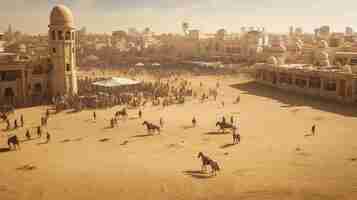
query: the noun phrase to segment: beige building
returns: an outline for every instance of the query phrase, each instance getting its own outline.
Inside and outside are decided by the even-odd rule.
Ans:
[[[6,52],[0,52],[0,104],[12,104],[16,106],[24,106],[44,103],[52,97],[59,95],[73,95],[77,93],[76,63],[75,56],[75,38],[72,13],[69,9],[63,6],[55,6],[51,12],[49,30],[49,47],[47,56],[39,56],[35,57],[23,52],[12,53]]]
[[[75,32],[74,21],[73,16],[70,10],[64,6],[60,5],[54,7],[52,11],[50,16],[49,33],[49,43],[50,55],[53,66],[50,76],[51,76],[51,93],[54,97],[54,95],[64,95],[66,94],[73,95],[77,94],[76,60]]]

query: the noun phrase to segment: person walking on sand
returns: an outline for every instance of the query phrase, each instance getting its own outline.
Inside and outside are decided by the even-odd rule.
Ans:
[[[48,131],[46,134],[46,143],[50,142],[51,136]]]
[[[37,134],[39,138],[41,137],[42,133],[41,126],[38,126],[37,129]]]
[[[30,141],[31,137],[30,132],[28,128],[25,135],[28,141],[29,139]]]
[[[161,117],[160,116],[160,120],[159,124],[160,122],[160,127],[163,128],[164,124],[163,118]]]
[[[6,121],[7,126],[6,130],[10,130],[11,125],[10,124],[10,120],[8,118]]]
[[[50,112],[48,108],[46,111],[46,118],[49,118],[50,114]]]
[[[142,118],[142,112],[141,108],[138,112],[139,119],[140,118]]]
[[[311,129],[311,132],[314,137],[315,135],[316,125],[314,123]]]
[[[16,118],[14,121],[14,128],[17,129],[18,127],[18,123]]]
[[[193,117],[192,122],[192,126],[195,127],[196,127],[197,121],[195,117]]]
[[[24,126],[24,119],[22,114],[20,117],[21,128],[22,127]]]
[[[222,124],[226,124],[226,119],[224,115],[222,118]]]
[[[96,112],[94,110],[93,114],[93,118],[95,122],[97,115],[96,117]]]

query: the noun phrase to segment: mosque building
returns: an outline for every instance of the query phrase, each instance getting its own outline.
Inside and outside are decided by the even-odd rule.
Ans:
[[[27,55],[22,51],[16,53],[0,52],[0,104],[11,104],[17,106],[25,106],[44,103],[52,98],[52,97],[77,94],[76,55],[76,40],[74,21],[73,15],[69,8],[62,5],[58,5],[53,8],[50,15],[49,31],[48,56],[34,57]]]

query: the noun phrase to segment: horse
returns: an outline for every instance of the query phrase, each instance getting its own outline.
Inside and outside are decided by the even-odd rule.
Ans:
[[[222,129],[222,133],[226,132],[225,131],[225,129],[232,129],[232,130],[236,128],[234,125],[228,123],[220,122],[218,121],[216,124],[216,128],[218,125],[221,131]]]
[[[115,116],[116,118],[121,116],[125,118],[129,116],[128,115],[125,108],[124,107],[121,111],[117,111],[115,114]]]
[[[9,137],[8,140],[8,145],[11,150],[11,147],[14,147],[15,151],[16,149],[20,149],[19,141],[16,135]]]
[[[209,165],[211,168],[211,174],[215,176],[217,171],[220,171],[220,168],[217,162],[215,161],[214,161],[207,156],[206,156],[201,152],[198,153],[198,158],[201,158],[202,164],[201,170],[204,171],[208,170],[207,169],[207,165]]]
[[[150,123],[146,121],[144,121],[142,125],[146,125],[147,129],[149,133],[152,131],[157,131],[159,135],[160,133],[160,127],[151,123]]]

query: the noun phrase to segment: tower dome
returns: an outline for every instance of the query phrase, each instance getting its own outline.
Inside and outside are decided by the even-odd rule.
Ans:
[[[73,15],[70,9],[67,7],[63,5],[56,5],[52,10],[50,16],[50,25],[56,25],[73,27],[74,25],[74,20]]]
[[[321,40],[318,45],[319,47],[320,48],[325,49],[329,48],[329,46],[327,42],[328,41],[322,40]]]
[[[277,66],[278,65],[278,61],[276,57],[274,56],[270,56],[267,60],[266,62],[270,65]]]

